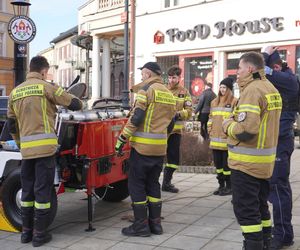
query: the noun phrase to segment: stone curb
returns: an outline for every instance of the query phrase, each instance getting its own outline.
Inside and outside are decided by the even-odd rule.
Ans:
[[[179,166],[177,172],[186,173],[193,173],[210,174],[214,174],[216,173],[215,168],[214,166]]]

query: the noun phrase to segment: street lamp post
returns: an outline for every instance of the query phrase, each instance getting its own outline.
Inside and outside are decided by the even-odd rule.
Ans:
[[[18,0],[10,2],[13,6],[14,16],[9,22],[8,27],[8,32],[10,36],[14,41],[14,60],[15,82],[15,87],[21,83],[25,80],[26,76],[28,55],[28,43],[34,39],[36,32],[36,28],[34,23],[28,16],[28,11],[31,4],[26,0]]]

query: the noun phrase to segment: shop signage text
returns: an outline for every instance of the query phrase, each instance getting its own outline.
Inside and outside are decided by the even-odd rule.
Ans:
[[[285,19],[282,17],[278,17],[268,18],[264,17],[259,20],[249,21],[242,23],[237,21],[233,19],[228,20],[226,23],[221,21],[215,23],[214,27],[216,30],[212,36],[218,39],[222,38],[225,34],[229,36],[238,35],[243,35],[247,31],[253,34],[262,33],[267,33],[272,29],[278,31],[280,31],[284,29],[282,21]],[[206,39],[211,33],[211,29],[209,25],[205,24],[198,24],[193,29],[189,29],[185,31],[182,31],[177,28],[172,28],[167,30],[166,33],[168,35],[171,42],[175,42],[175,40],[182,42],[189,40],[193,41],[197,38],[202,39]]]

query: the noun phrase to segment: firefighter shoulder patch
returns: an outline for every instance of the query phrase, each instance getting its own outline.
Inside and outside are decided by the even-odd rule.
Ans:
[[[245,120],[247,116],[246,112],[242,112],[238,114],[238,122],[241,122]]]

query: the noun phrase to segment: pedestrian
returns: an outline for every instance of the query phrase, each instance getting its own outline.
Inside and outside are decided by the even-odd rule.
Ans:
[[[192,115],[192,102],[190,94],[188,90],[180,84],[180,79],[182,70],[179,66],[175,65],[168,69],[168,88],[172,93],[176,101],[176,109],[175,124],[173,130],[168,136],[167,157],[167,163],[165,164],[163,177],[162,190],[167,192],[178,193],[179,189],[174,186],[171,182],[174,172],[178,169],[180,161],[180,150],[181,134],[184,127],[184,121],[190,119]]]
[[[226,77],[220,83],[219,91],[217,97],[213,100],[211,104],[210,115],[208,123],[208,129],[210,140],[210,148],[212,149],[214,165],[215,165],[217,174],[217,178],[219,185],[218,189],[212,194],[216,195],[224,196],[227,195],[231,195],[231,183],[230,178],[231,172],[228,166],[228,160],[227,135],[223,131],[222,126],[223,120],[229,118],[236,104],[237,100],[232,94],[234,78]]]
[[[268,46],[263,53],[266,65],[266,74],[267,78],[275,87],[279,92],[282,98],[283,104],[280,122],[279,134],[275,165],[272,177],[270,183],[271,184],[269,200],[273,206],[273,225],[271,248],[273,250],[281,249],[285,246],[293,245],[294,233],[292,223],[292,192],[289,180],[290,170],[290,162],[291,156],[294,150],[294,139],[293,124],[295,121],[298,109],[298,103],[299,87],[296,76],[286,64],[285,67],[275,46]]]
[[[223,122],[223,128],[228,137],[228,161],[231,171],[232,201],[235,215],[241,227],[244,238],[244,250],[256,250],[267,249],[268,242],[268,238],[264,238],[264,234],[267,235],[271,232],[271,220],[267,202],[269,193],[269,179],[272,174],[274,166],[276,149],[279,131],[279,122],[282,104],[281,97],[277,90],[266,78],[264,70],[264,60],[261,54],[256,52],[247,52],[240,57],[237,73],[237,81],[240,91],[240,97],[231,117]]]
[[[66,92],[60,87],[44,80],[49,70],[49,64],[46,58],[41,56],[36,56],[31,59],[30,64],[30,70],[26,77],[26,81],[13,89],[9,97],[8,112],[8,126],[10,132],[20,149],[22,155],[21,172],[21,183],[22,187],[21,204],[22,226],[21,243],[27,243],[32,241],[32,245],[36,247],[40,246],[50,241],[52,237],[51,234],[47,233],[48,221],[51,208],[51,194],[53,190],[53,186],[55,171],[55,156],[58,146],[58,142],[54,126],[55,121],[56,105],[62,105],[71,110],[80,110],[82,106],[81,100]]]
[[[205,82],[204,90],[201,94],[199,98],[199,102],[194,112],[196,115],[199,111],[198,120],[200,121],[201,125],[200,129],[200,133],[204,140],[207,140],[209,137],[207,127],[207,123],[209,119],[210,107],[212,100],[216,98],[216,94],[213,92],[211,83],[207,82],[206,84]]]
[[[132,206],[135,220],[133,224],[128,227],[122,229],[122,234],[129,236],[150,236],[151,233],[156,234],[162,234],[163,230],[161,224],[161,211],[162,205],[159,178],[162,170],[164,157],[166,155],[167,143],[167,128],[175,116],[176,110],[176,102],[172,94],[163,83],[161,76],[161,70],[159,66],[156,62],[147,62],[141,69],[143,83],[139,84],[140,88],[137,88],[137,93],[135,103],[129,118],[118,139],[115,147],[116,153],[120,154],[124,145],[129,139],[131,147],[129,161],[129,167],[128,185],[129,191],[132,201]],[[148,215],[148,208],[149,210],[149,218]]]

